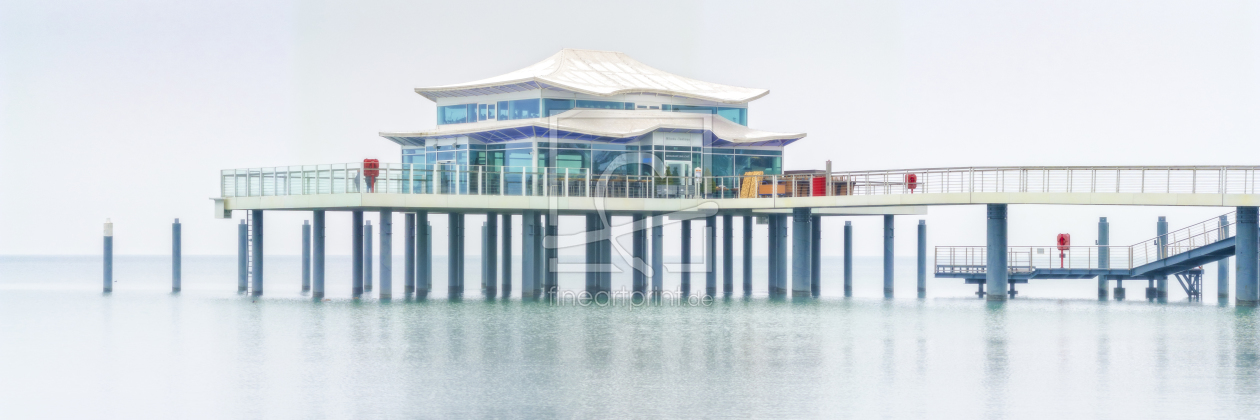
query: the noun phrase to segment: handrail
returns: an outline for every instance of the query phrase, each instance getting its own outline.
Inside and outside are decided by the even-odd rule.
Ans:
[[[1193,250],[1235,236],[1236,211],[1223,215],[1226,219],[1223,225],[1219,216],[1146,240],[1130,245],[1102,246],[1071,246],[1062,252],[1062,260],[1057,246],[1008,246],[1008,264],[1010,272],[1017,272],[1021,266],[1030,270],[1038,268],[1095,269],[1132,269]],[[987,265],[987,246],[937,246],[935,258],[936,273],[940,274],[949,273],[982,273]]]
[[[380,163],[379,174],[370,186],[361,163],[347,163],[222,170],[220,174],[222,197],[377,192],[415,194],[526,195],[595,196],[654,198],[746,198],[915,194],[992,193],[1149,193],[1172,194],[1257,194],[1256,176],[1260,166],[1091,166],[965,167],[833,172],[830,178],[820,174],[778,175],[691,176],[599,174],[584,168],[507,167],[445,164]],[[745,182],[756,183],[755,188],[742,188]],[[831,188],[818,188],[829,183]]]

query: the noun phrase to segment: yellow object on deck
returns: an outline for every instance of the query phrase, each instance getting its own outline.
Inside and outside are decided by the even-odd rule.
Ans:
[[[740,198],[754,198],[758,197],[758,191],[757,187],[762,181],[764,173],[763,171],[750,171],[744,173],[744,178],[741,184],[740,193]]]

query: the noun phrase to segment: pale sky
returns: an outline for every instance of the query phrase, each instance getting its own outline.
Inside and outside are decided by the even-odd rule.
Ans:
[[[186,254],[234,254],[236,222],[211,218],[219,169],[400,159],[398,146],[375,135],[379,131],[427,129],[434,126],[434,104],[411,91],[414,87],[456,83],[498,75],[534,63],[566,47],[620,51],[662,70],[698,79],[772,91],[750,105],[750,127],[774,131],[807,132],[810,137],[786,148],[785,169],[820,169],[828,158],[837,170],[990,165],[1259,165],[1260,155],[1260,1],[1140,2],[1123,1],[813,2],[414,2],[118,1],[0,0],[0,254],[99,254],[102,221],[114,219],[119,254],[168,254],[170,220],[183,220]],[[1156,216],[1167,215],[1173,229],[1229,211],[1217,208],[1163,208],[1011,206],[1011,245],[1050,244],[1056,233],[1068,232],[1081,244],[1092,243],[1099,215],[1112,219],[1112,244],[1127,244],[1153,236]],[[984,207],[933,207],[927,217],[898,217],[898,254],[913,255],[913,224],[928,219],[932,245],[983,245]],[[271,213],[267,221],[268,253],[298,254],[299,227],[309,213]],[[878,218],[856,218],[857,255],[879,255]],[[349,253],[349,215],[329,216],[329,254]],[[838,255],[841,219],[825,221],[824,253]],[[444,218],[434,217],[434,227],[444,231]]]

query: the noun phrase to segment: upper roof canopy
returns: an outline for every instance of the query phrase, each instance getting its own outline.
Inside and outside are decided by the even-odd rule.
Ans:
[[[607,96],[630,93],[646,93],[685,97],[722,103],[746,103],[770,93],[767,89],[745,88],[701,81],[668,73],[646,65],[620,52],[571,49],[564,49],[552,56],[528,67],[499,76],[466,83],[415,89],[417,93],[431,100],[443,97],[473,96],[552,87],[597,96]]]

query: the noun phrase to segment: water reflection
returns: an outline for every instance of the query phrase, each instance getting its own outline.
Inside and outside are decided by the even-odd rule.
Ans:
[[[984,387],[987,400],[985,408],[987,418],[1004,418],[1009,381],[1008,338],[1006,328],[1006,302],[996,301],[987,301],[985,310],[983,326],[985,359],[984,366]]]

